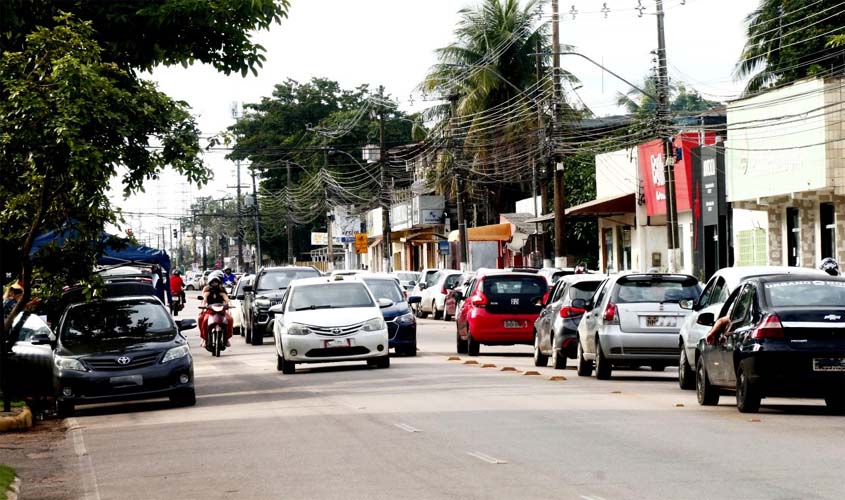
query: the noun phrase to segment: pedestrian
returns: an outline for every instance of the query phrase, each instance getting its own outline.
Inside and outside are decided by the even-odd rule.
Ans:
[[[8,287],[3,297],[3,321],[6,319],[23,296],[24,289],[17,281]]]

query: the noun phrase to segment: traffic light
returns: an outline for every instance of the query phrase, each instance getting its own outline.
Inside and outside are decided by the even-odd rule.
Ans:
[[[173,237],[174,239],[178,238],[178,231],[177,229],[173,229],[172,231],[173,233]]]

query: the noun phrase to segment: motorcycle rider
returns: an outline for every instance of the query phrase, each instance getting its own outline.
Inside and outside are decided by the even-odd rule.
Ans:
[[[828,257],[821,261],[819,265],[819,269],[823,271],[832,276],[839,276],[840,272],[838,263],[834,258]]]
[[[170,289],[172,297],[180,297],[182,306],[184,306],[186,299],[184,288],[184,283],[180,275],[181,275],[180,270],[176,269],[172,271],[172,276],[170,280]]]
[[[222,286],[234,286],[236,280],[236,276],[232,273],[231,268],[227,267],[224,270],[222,281]]]
[[[229,305],[229,297],[222,285],[223,273],[219,271],[214,271],[209,276],[208,284],[203,290],[203,301],[201,306],[204,307],[214,304],[222,304]],[[206,343],[206,337],[208,317],[213,313],[207,309],[203,309],[199,316],[198,323],[202,340],[202,346],[204,347]],[[226,347],[230,347],[230,340],[232,336],[233,328],[233,319],[227,310],[225,313],[227,320]]]

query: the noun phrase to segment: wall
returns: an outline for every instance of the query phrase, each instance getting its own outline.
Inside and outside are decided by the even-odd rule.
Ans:
[[[625,194],[638,192],[638,173],[637,152],[636,148],[622,150],[598,155],[595,160],[596,164],[596,199],[610,198]]]

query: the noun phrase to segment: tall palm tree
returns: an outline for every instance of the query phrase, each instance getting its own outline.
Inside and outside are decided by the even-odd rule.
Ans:
[[[776,84],[784,84],[809,76],[835,74],[842,74],[845,52],[834,43],[829,43],[832,35],[842,34],[845,24],[845,13],[839,0],[810,1],[806,0],[761,0],[759,6],[746,17],[747,26],[747,40],[736,67],[734,76],[738,79],[749,78],[745,89],[746,95]]]

